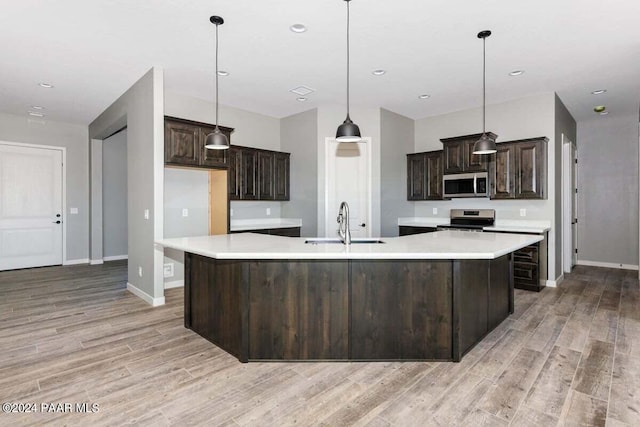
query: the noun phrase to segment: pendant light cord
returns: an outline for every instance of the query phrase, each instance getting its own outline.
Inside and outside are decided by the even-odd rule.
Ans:
[[[346,0],[347,4],[347,38],[346,36],[347,44],[347,117],[349,117],[350,107],[349,97],[350,87],[349,81],[350,71],[350,50],[349,31],[350,21],[349,6],[350,0]]]
[[[219,79],[218,72],[218,29],[219,25],[217,24],[215,25],[216,29],[216,41],[215,64],[215,79],[216,101],[216,120],[215,125],[216,131],[218,128],[218,112],[219,108],[218,99],[218,91],[219,93],[218,84],[218,77]]]
[[[485,116],[486,104],[486,98],[485,100],[486,94],[486,38],[483,38],[483,134],[485,134],[485,128],[486,120]]]

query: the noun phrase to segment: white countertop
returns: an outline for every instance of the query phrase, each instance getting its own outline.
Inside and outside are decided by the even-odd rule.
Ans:
[[[535,235],[492,233],[475,233],[453,230],[442,231],[399,237],[382,238],[385,244],[352,244],[348,246],[341,244],[305,244],[306,238],[297,238],[247,233],[165,239],[155,243],[163,246],[218,259],[493,259],[542,240],[543,236]]]
[[[492,231],[541,234],[550,230],[550,224],[548,221],[532,220],[502,220],[496,219],[495,224],[489,227],[483,227],[483,231],[491,232]],[[398,218],[398,226],[426,227],[436,227],[440,225],[449,225],[451,221],[447,218],[427,217],[410,217],[406,218]]]
[[[258,219],[246,219],[230,220],[230,231],[246,231],[264,229],[280,228],[301,227],[302,223],[301,219],[295,218],[262,218]]]

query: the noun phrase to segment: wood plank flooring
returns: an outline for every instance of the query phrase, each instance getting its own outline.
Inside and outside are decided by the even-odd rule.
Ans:
[[[0,272],[0,402],[37,403],[38,413],[0,413],[0,426],[45,425],[152,425],[265,426],[314,425],[339,426],[469,426],[640,425],[640,291],[636,272],[579,266],[556,288],[548,288],[539,293],[516,291],[515,312],[458,363],[409,362],[401,363],[242,363],[183,327],[182,289],[167,290],[165,306],[153,308],[126,291],[126,263],[119,261],[97,266],[56,267]],[[98,404],[98,413],[84,413],[64,411],[64,403]],[[41,413],[43,403],[54,412]]]

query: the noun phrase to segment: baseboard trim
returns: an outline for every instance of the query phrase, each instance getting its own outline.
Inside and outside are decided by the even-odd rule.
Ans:
[[[622,264],[610,263],[593,261],[583,260],[577,260],[575,264],[579,265],[610,268],[618,269],[633,270],[639,270],[639,265]]]
[[[154,307],[164,305],[165,303],[165,297],[155,298],[128,282],[127,283],[127,290],[133,294]]]
[[[89,264],[89,259],[87,258],[85,259],[81,259],[67,260],[63,262],[63,265],[74,265],[85,264]]]
[[[90,260],[90,265],[100,265],[104,263],[105,262],[101,259],[97,260]]]
[[[559,277],[554,280],[546,280],[546,286],[549,287],[557,287],[564,279],[565,277],[563,272]]]
[[[109,256],[103,257],[103,261],[109,261],[124,260],[128,259],[128,255],[117,255],[113,256]]]
[[[164,288],[167,289],[175,288],[184,287],[184,280],[174,280],[176,281],[172,281],[166,282],[164,284]]]

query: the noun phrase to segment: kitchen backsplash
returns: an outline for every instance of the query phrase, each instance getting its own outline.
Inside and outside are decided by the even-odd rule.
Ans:
[[[230,201],[230,207],[232,214],[230,218],[231,220],[244,219],[275,218],[281,218],[281,202],[259,201]]]

